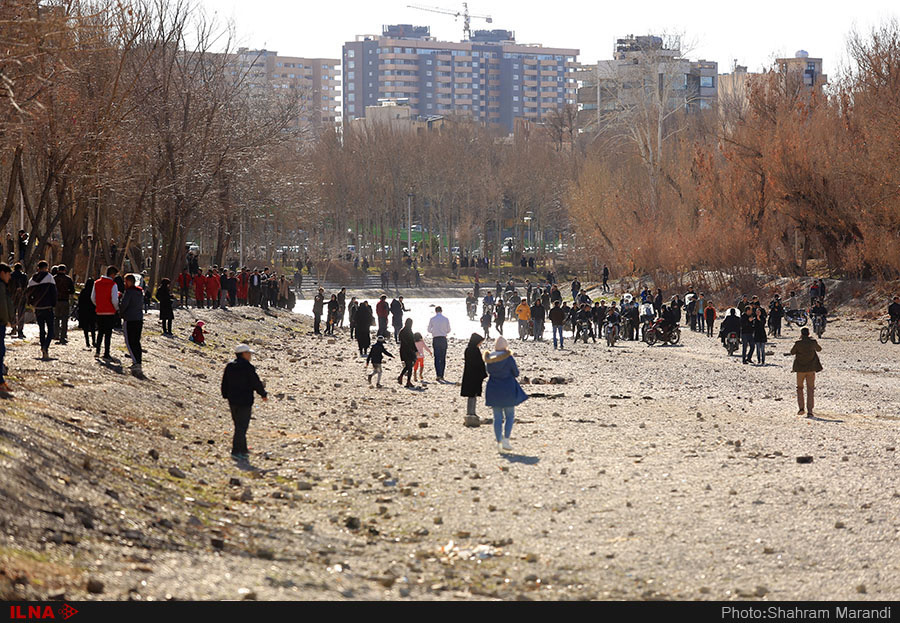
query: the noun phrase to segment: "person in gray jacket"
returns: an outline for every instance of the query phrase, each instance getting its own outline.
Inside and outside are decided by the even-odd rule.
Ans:
[[[123,331],[127,349],[132,359],[131,371],[135,374],[142,374],[142,358],[141,337],[143,325],[143,307],[144,297],[143,290],[136,285],[136,278],[132,273],[125,276],[125,289],[119,305],[119,312],[123,321]]]

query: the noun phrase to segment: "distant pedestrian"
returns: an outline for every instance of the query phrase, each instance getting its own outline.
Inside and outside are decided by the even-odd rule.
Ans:
[[[7,326],[12,326],[15,320],[15,312],[12,297],[8,291],[7,288],[12,276],[12,270],[8,264],[4,263],[0,263],[0,393],[9,394],[11,390],[5,379],[6,371],[5,360],[6,348],[5,344],[6,330]]]
[[[175,300],[171,293],[170,286],[170,280],[167,278],[163,278],[158,286],[155,297],[159,304],[159,317],[162,324],[162,332],[163,336],[173,336],[172,326],[174,318],[174,312],[173,305]]]
[[[221,384],[221,395],[228,400],[234,426],[234,432],[231,455],[234,460],[245,461],[249,458],[246,436],[250,421],[254,399],[254,393],[259,394],[263,401],[267,401],[267,392],[254,367],[250,362],[254,352],[245,344],[240,344],[235,348],[236,359],[226,365]]]
[[[386,356],[393,358],[392,354],[385,349],[385,340],[384,336],[378,336],[376,343],[371,349],[366,360],[366,370],[370,362],[372,363],[372,373],[367,375],[368,383],[371,387],[372,381],[372,377],[377,375],[376,387],[381,389],[382,385],[381,383],[382,375],[383,357]]]
[[[405,324],[399,333],[399,354],[404,366],[398,378],[398,384],[402,384],[404,374],[407,378],[405,386],[409,388],[413,387],[411,380],[412,373],[416,360],[417,352],[414,335],[412,331],[412,319],[407,318]]]
[[[61,264],[57,268],[57,273],[54,278],[57,290],[57,301],[54,312],[55,324],[55,335],[58,344],[66,344],[71,301],[75,293],[75,285],[72,279],[67,275],[67,267]]]
[[[94,284],[94,279],[88,277],[78,297],[78,323],[84,334],[85,342],[88,349],[95,348],[97,343],[96,328],[96,313],[94,304],[91,300]]]
[[[465,422],[467,426],[480,426],[480,419],[476,412],[477,398],[481,396],[484,380],[487,376],[485,364],[480,348],[485,339],[480,335],[474,332],[470,337],[469,342],[464,354],[464,365],[460,395],[467,398],[467,408]]]
[[[128,274],[125,278],[125,290],[120,302],[119,311],[123,320],[123,336],[125,340],[126,348],[132,360],[131,371],[139,376],[142,372],[142,350],[141,341],[143,326],[143,301],[144,297],[143,290],[136,285],[136,278],[134,274]]]
[[[374,321],[371,307],[366,300],[359,305],[356,315],[356,337],[359,350],[360,356],[367,356],[368,351],[371,344],[371,327]]]
[[[438,382],[443,382],[446,363],[447,343],[447,337],[451,331],[451,326],[449,320],[442,313],[442,307],[438,306],[435,309],[435,315],[429,320],[428,331],[432,336],[432,344],[434,352],[435,371]]]
[[[515,407],[529,398],[522,389],[517,379],[519,371],[515,361],[509,350],[508,343],[504,336],[499,336],[495,343],[494,351],[484,355],[486,371],[489,376],[485,390],[485,404],[493,408],[493,421],[496,440],[500,447],[501,452],[513,450],[510,444],[511,431],[514,423]]]
[[[314,334],[319,335],[321,332],[321,319],[324,309],[324,289],[320,287],[314,298],[313,303],[314,327]]]
[[[801,331],[801,339],[794,344],[789,354],[795,356],[792,369],[796,373],[797,389],[798,415],[806,414],[808,418],[814,417],[814,394],[816,374],[823,369],[817,353],[823,350],[815,339],[810,338],[810,332],[808,327],[804,327]],[[804,405],[804,397],[803,386],[805,382],[806,388],[806,405]]]
[[[713,337],[714,333],[714,324],[717,316],[716,311],[711,301],[707,301],[705,311],[705,322],[706,332],[708,337]]]
[[[553,307],[547,315],[551,323],[554,349],[560,348],[561,350],[564,346],[563,330],[566,319],[566,313],[560,305],[559,299],[553,302]],[[557,343],[558,336],[558,345]]]
[[[413,370],[413,380],[423,381],[424,363],[425,353],[433,354],[430,348],[426,344],[422,335],[418,332],[414,334],[415,344],[417,351],[416,361]]]
[[[49,354],[49,347],[54,335],[54,311],[57,301],[57,292],[55,280],[49,271],[49,264],[42,259],[38,264],[38,272],[28,281],[27,294],[29,304],[33,306],[39,328],[40,344],[42,355],[42,360],[46,361],[50,359]]]
[[[104,348],[104,359],[111,359],[110,348],[111,336],[115,323],[116,314],[119,306],[119,293],[118,286],[114,279],[118,273],[118,269],[114,266],[109,266],[106,275],[94,282],[91,294],[91,301],[95,306],[98,335],[95,346],[95,357],[99,358],[102,344]]]

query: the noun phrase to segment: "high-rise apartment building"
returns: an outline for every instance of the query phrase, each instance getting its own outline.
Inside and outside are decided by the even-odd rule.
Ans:
[[[518,117],[541,122],[550,111],[575,103],[576,87],[573,74],[579,50],[516,43],[514,33],[504,30],[474,31],[470,40],[461,42],[438,41],[430,35],[430,27],[404,25],[383,26],[382,35],[362,35],[343,45],[343,116],[346,123],[366,115],[366,107],[377,106],[380,100],[407,99],[413,116],[446,115],[466,116],[487,124],[499,124],[511,132]]]
[[[231,71],[233,78],[242,76],[251,96],[275,90],[281,93],[294,94],[301,100],[302,108],[297,122],[301,125],[307,125],[317,130],[334,126],[340,122],[341,108],[340,85],[341,68],[339,59],[308,58],[281,56],[274,51],[239,48]]]
[[[580,129],[597,126],[617,113],[638,107],[655,98],[666,97],[665,105],[672,110],[683,110],[688,113],[717,108],[717,94],[718,64],[713,61],[700,60],[692,61],[683,57],[678,47],[667,47],[661,37],[649,36],[630,36],[617,40],[612,59],[600,61],[592,65],[580,65],[574,73],[578,83],[578,119]]]

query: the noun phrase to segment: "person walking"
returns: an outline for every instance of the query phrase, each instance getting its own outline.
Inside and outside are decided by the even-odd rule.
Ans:
[[[506,316],[506,308],[502,300],[503,299],[498,299],[496,303],[494,315],[495,315],[495,327],[499,334],[503,336],[503,327],[505,322]]]
[[[514,358],[509,350],[508,343],[505,337],[501,336],[496,339],[494,350],[484,356],[488,378],[485,390],[485,404],[493,409],[493,421],[496,440],[500,447],[501,452],[511,451],[510,437],[514,422],[515,412],[515,407],[529,398],[522,389],[517,379],[519,371]]]
[[[327,315],[325,335],[334,335],[334,329],[337,322],[337,316],[339,307],[336,295],[332,294],[330,299],[327,304]]]
[[[25,337],[23,332],[25,320],[26,296],[28,277],[23,268],[22,263],[16,263],[13,268],[13,272],[10,281],[7,285],[8,291],[12,294],[14,306],[16,311],[16,319],[11,336],[21,339]]]
[[[368,383],[370,387],[372,383],[372,377],[377,375],[376,387],[381,388],[382,371],[383,359],[385,355],[389,357],[393,358],[392,354],[385,349],[385,340],[384,336],[378,336],[376,343],[371,349],[367,357],[365,366],[367,371],[370,361],[372,364],[372,373],[367,375]]]
[[[49,347],[54,335],[54,311],[57,301],[57,293],[55,280],[49,271],[49,264],[42,259],[38,264],[38,270],[29,281],[26,289],[29,304],[33,306],[39,328],[40,344],[42,355],[42,360],[49,361]]]
[[[428,331],[432,336],[432,345],[434,352],[434,361],[436,377],[438,382],[444,382],[444,375],[446,363],[447,343],[447,337],[451,331],[450,321],[442,313],[442,307],[438,306],[435,309],[435,315],[429,320]]]
[[[754,345],[756,352],[757,364],[761,366],[765,366],[765,348],[767,340],[766,317],[764,310],[760,307],[755,308],[755,317],[753,321],[754,337]]]
[[[554,349],[563,348],[563,330],[566,317],[566,312],[561,308],[559,300],[553,302],[553,307],[548,314],[548,317],[551,323]],[[558,336],[558,346],[557,343],[557,334]]]
[[[314,298],[313,303],[314,327],[314,334],[318,335],[321,334],[321,319],[324,309],[324,289],[320,287],[317,292]]]
[[[247,344],[239,344],[235,349],[236,359],[227,364],[222,378],[221,389],[222,397],[228,400],[234,426],[234,432],[231,455],[234,460],[245,461],[249,458],[249,451],[247,447],[246,435],[250,422],[255,393],[260,395],[263,401],[267,401],[267,393],[264,385],[251,362],[254,352]]]
[[[375,311],[378,322],[378,326],[377,335],[384,335],[387,339],[388,335],[388,318],[390,311],[390,307],[386,300],[386,295],[381,295],[379,301],[376,305]]]
[[[751,363],[754,347],[754,318],[752,314],[752,307],[748,304],[742,312],[741,319],[742,364],[747,364]]]
[[[141,340],[143,325],[143,302],[144,296],[142,288],[136,285],[136,278],[134,274],[128,274],[125,278],[125,290],[120,302],[119,311],[123,320],[123,335],[127,350],[132,359],[131,372],[137,375],[142,374],[142,353]]]
[[[402,296],[393,299],[389,307],[391,316],[395,342],[399,342],[399,333],[403,326],[403,312],[408,311],[403,304],[403,297]]]
[[[104,347],[104,359],[111,359],[110,348],[111,336],[115,323],[116,313],[119,306],[119,295],[118,286],[114,279],[119,270],[114,266],[109,266],[106,275],[94,282],[91,294],[91,301],[95,307],[98,334],[95,344],[95,357],[100,358],[101,343]]]
[[[57,290],[57,301],[54,312],[55,320],[55,334],[58,344],[67,344],[67,334],[70,311],[71,300],[75,293],[75,285],[72,279],[67,275],[67,267],[61,264],[57,268],[57,273],[54,278]]]
[[[83,286],[78,298],[78,319],[79,327],[83,332],[87,349],[95,348],[97,342],[96,331],[96,312],[95,307],[91,300],[94,284],[94,278],[88,278]]]
[[[357,325],[357,321],[356,317],[359,306],[359,304],[356,297],[352,297],[347,307],[348,324],[350,333],[350,339],[354,340]]]
[[[207,280],[202,273],[197,273],[194,277],[193,282],[195,293],[196,308],[200,309],[205,306],[206,288]]]
[[[796,373],[797,389],[798,415],[806,414],[808,418],[814,417],[814,394],[816,373],[821,372],[823,368],[817,354],[823,350],[815,339],[811,339],[809,328],[805,326],[801,331],[801,339],[794,344],[789,354],[794,356],[792,371]],[[804,406],[804,394],[803,387],[805,382],[806,388],[806,403]]]
[[[359,306],[356,315],[356,338],[359,350],[360,356],[366,356],[371,344],[371,327],[374,321],[371,308],[367,301],[363,301]]]
[[[424,365],[425,352],[433,355],[433,352],[427,346],[421,333],[416,332],[414,335],[415,344],[417,351],[416,361],[413,370],[413,381],[417,380],[423,383]],[[416,377],[418,372],[418,380]]]
[[[603,292],[610,292],[611,290],[608,284],[609,275],[610,275],[608,267],[604,263],[602,274],[602,282]]]
[[[531,311],[527,302],[523,298],[519,303],[515,310],[518,321],[518,332],[520,340],[525,340],[528,335],[528,328],[531,315]]]
[[[485,333],[486,337],[490,337],[490,327],[493,321],[492,314],[489,307],[485,306],[483,313],[480,320],[480,324]]]
[[[412,388],[411,377],[417,356],[417,352],[414,335],[412,331],[412,319],[407,318],[404,326],[399,333],[399,356],[404,365],[398,378],[398,384],[402,384],[404,373],[407,377],[406,384],[406,388]]]
[[[0,393],[9,394],[11,390],[5,379],[6,369],[5,361],[6,347],[5,343],[6,331],[7,326],[13,326],[15,319],[15,311],[12,297],[7,289],[11,280],[12,270],[8,264],[4,263],[0,263]]]
[[[476,412],[477,398],[481,396],[484,380],[487,376],[486,366],[480,348],[485,339],[479,334],[473,332],[464,353],[464,367],[461,386],[460,395],[467,398],[467,408],[464,426],[477,427],[481,422]]]
[[[705,310],[704,311],[706,333],[708,337],[713,337],[714,333],[714,324],[717,316],[716,311],[711,301],[707,301]]]
[[[545,310],[539,297],[535,301],[530,310],[531,314],[531,318],[533,326],[534,341],[543,341],[544,326],[545,318]]]
[[[158,286],[155,297],[159,304],[159,317],[162,324],[162,334],[169,337],[173,336],[172,326],[174,318],[174,310],[173,308],[174,298],[171,293],[170,286],[170,280],[167,278],[163,278]]]

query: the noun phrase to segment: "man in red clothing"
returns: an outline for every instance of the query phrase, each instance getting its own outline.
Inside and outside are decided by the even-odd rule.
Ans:
[[[243,267],[238,277],[237,294],[238,304],[242,305],[246,305],[247,301],[249,281],[249,272],[247,267]]]
[[[216,269],[211,269],[207,271],[206,282],[206,287],[207,307],[218,307],[219,301],[219,292],[221,285],[220,278]]]
[[[110,348],[111,335],[115,323],[116,315],[119,305],[119,295],[118,286],[114,280],[118,273],[118,269],[110,265],[106,275],[95,281],[91,293],[91,301],[96,307],[96,321],[98,332],[95,357],[100,358],[101,343],[104,343],[104,359],[111,359]]]
[[[199,273],[194,276],[193,282],[195,290],[195,299],[197,308],[203,308],[206,292],[206,279],[200,271]]]
[[[192,281],[191,275],[187,268],[184,268],[179,275],[177,279],[177,283],[179,287],[180,299],[180,303],[182,307],[187,307],[189,302],[190,288]]]
[[[382,295],[376,306],[376,315],[378,319],[378,330],[377,335],[383,335],[387,340],[388,336],[388,318],[390,311],[390,307],[386,300],[386,295]]]

